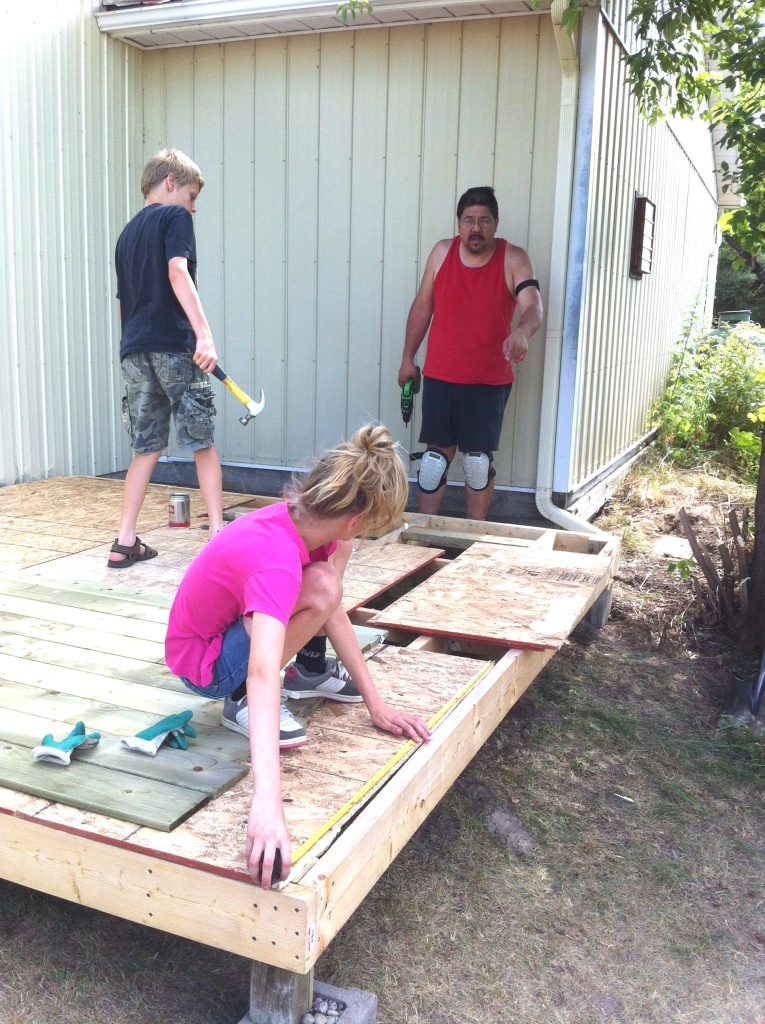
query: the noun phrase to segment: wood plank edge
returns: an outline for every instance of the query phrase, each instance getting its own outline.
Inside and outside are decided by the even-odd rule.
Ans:
[[[367,621],[369,626],[380,626],[393,631],[409,634],[414,637],[422,635],[455,639],[489,644],[494,643],[506,650],[517,650],[521,649],[536,650],[557,650],[563,642],[551,637],[548,643],[521,642],[517,638],[504,643],[499,639],[465,633],[460,633],[453,630],[441,630],[436,627],[425,628],[421,625],[408,629],[398,623],[382,618],[378,615]]]
[[[41,821],[12,814],[5,821],[3,846],[0,850],[0,876],[7,880],[144,925],[298,973],[308,973],[314,960],[310,943],[315,932],[317,898],[314,890],[296,883],[283,890],[262,891],[248,876],[237,877],[209,870],[207,865],[169,858],[158,852],[131,848],[109,839],[100,841],[111,849],[107,858],[102,855],[101,843],[94,847],[93,839],[67,827],[56,826],[57,838],[53,845],[41,830]],[[264,933],[257,942],[251,932],[258,929]],[[283,943],[276,941],[284,936],[290,940]]]
[[[355,604],[344,606],[346,612],[349,616],[358,610],[364,608],[366,602],[374,599],[388,590],[405,580],[414,577],[420,572],[425,569],[442,556],[444,552],[440,550],[434,549],[432,557],[421,563],[411,571],[397,577],[393,582],[386,583],[378,589],[371,593],[367,592],[362,600]]]
[[[302,879],[305,885],[321,884],[320,937],[313,956],[315,961],[474,756],[499,723],[553,656],[553,650],[534,651],[513,649],[477,684],[472,700],[463,701],[435,733],[429,744],[419,747],[403,768],[348,827]],[[372,832],[386,835],[386,842],[375,844],[368,841]]]

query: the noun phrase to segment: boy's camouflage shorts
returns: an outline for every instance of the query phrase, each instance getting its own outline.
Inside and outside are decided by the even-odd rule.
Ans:
[[[208,376],[195,365],[190,353],[129,353],[122,360],[121,367],[126,389],[122,402],[122,415],[132,448],[137,454],[148,454],[162,451],[168,444],[171,416],[175,422],[178,446],[193,451],[212,447],[215,411],[212,387]]]

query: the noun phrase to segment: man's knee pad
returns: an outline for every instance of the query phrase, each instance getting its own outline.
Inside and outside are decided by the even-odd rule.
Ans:
[[[418,476],[418,488],[425,493],[435,493],[446,481],[449,463],[445,456],[440,450],[429,448],[422,454],[421,465]]]
[[[496,474],[492,464],[493,460],[491,454],[482,452],[463,453],[462,462],[465,482],[472,490],[481,491],[485,489]]]

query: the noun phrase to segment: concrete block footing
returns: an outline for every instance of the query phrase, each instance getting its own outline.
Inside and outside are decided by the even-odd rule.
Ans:
[[[315,982],[313,989],[313,998],[319,997],[345,1002],[346,1008],[339,1017],[338,1024],[376,1024],[377,1014],[377,995],[356,988],[344,989],[320,982]],[[253,1024],[249,1013],[241,1020],[239,1024]]]
[[[348,989],[343,989],[321,982],[315,981],[313,991],[314,999],[318,996],[328,999],[341,1000],[346,1003],[346,1008],[339,1017],[339,1024],[376,1024],[377,1012],[377,996],[373,993],[354,988]]]

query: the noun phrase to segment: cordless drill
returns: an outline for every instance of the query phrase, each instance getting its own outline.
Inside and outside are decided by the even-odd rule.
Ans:
[[[414,405],[414,396],[419,393],[421,384],[421,372],[419,367],[415,367],[416,371],[416,378],[407,380],[401,391],[401,412],[404,423],[408,424],[411,418]]]

